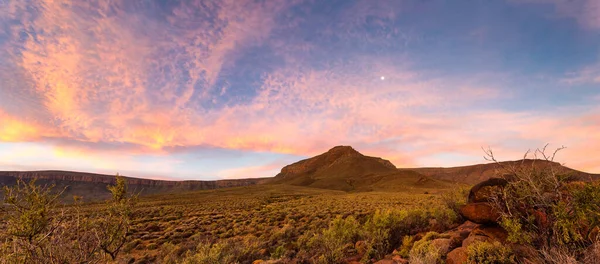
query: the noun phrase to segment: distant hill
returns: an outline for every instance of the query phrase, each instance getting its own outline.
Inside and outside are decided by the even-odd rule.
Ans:
[[[110,194],[106,186],[115,183],[115,176],[82,172],[62,171],[0,171],[0,186],[8,185],[10,186],[15,184],[18,178],[26,180],[36,178],[38,183],[44,185],[51,184],[55,185],[55,190],[64,190],[63,197],[67,200],[72,199],[73,195],[81,196],[86,201],[110,198]],[[242,179],[226,180],[204,181],[169,181],[144,179],[129,177],[125,177],[127,181],[130,191],[142,195],[147,195],[171,192],[176,192],[213,189],[255,185],[265,180],[263,179]]]
[[[503,166],[505,168],[518,165],[531,166],[538,168],[553,166],[557,173],[568,175],[574,179],[586,181],[600,179],[600,175],[578,171],[564,166],[556,162],[551,162],[544,160],[524,159],[526,160],[509,161],[501,162],[498,164],[495,163],[481,164],[466,166],[442,168],[440,167],[436,168],[432,167],[428,168],[414,168],[398,169],[402,171],[414,171],[426,176],[436,179],[441,180],[459,183],[474,184],[498,175],[504,174]]]
[[[279,174],[265,182],[273,184],[286,184],[317,188],[348,191],[399,190],[416,188],[436,188],[449,187],[448,183],[430,178],[415,171],[399,170],[389,161],[381,158],[366,156],[360,153],[349,146],[337,146],[324,153],[314,157],[300,161],[284,167]]]
[[[428,191],[453,187],[456,183],[467,184],[474,184],[503,173],[500,168],[521,164],[538,167],[551,166],[559,172],[566,174],[580,180],[595,180],[600,179],[600,175],[587,173],[571,169],[556,163],[539,160],[526,160],[502,162],[498,164],[491,163],[457,167],[441,168],[396,168],[390,161],[380,158],[363,155],[349,146],[337,146],[322,154],[285,166],[275,177],[255,179],[242,179],[207,181],[172,181],[154,180],[126,177],[131,191],[143,195],[236,187],[264,184],[278,184],[343,191]],[[36,178],[40,184],[56,184],[56,190],[65,190],[64,196],[68,201],[74,195],[81,196],[88,201],[108,198],[110,195],[106,187],[115,181],[115,176],[80,172],[60,171],[0,171],[0,185],[14,185],[17,179],[21,178],[26,180]]]

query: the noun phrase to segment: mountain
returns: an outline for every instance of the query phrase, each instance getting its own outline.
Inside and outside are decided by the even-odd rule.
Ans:
[[[264,184],[279,184],[345,191],[431,191],[453,187],[456,183],[467,184],[475,184],[501,173],[503,167],[509,167],[519,165],[542,167],[552,166],[557,172],[565,173],[579,180],[593,180],[600,179],[600,175],[587,173],[571,169],[556,163],[539,160],[530,160],[510,161],[457,167],[441,168],[430,167],[420,168],[396,168],[390,161],[380,158],[363,155],[349,146],[337,146],[320,155],[293,163],[282,168],[280,173],[271,178],[204,181],[172,181],[154,180],[126,177],[131,191],[143,195],[234,187]],[[65,190],[63,197],[68,200],[74,195],[81,196],[87,201],[107,198],[111,195],[107,190],[106,186],[115,182],[115,176],[80,172],[58,171],[0,171],[0,185],[15,185],[17,178],[27,179],[36,178],[40,184],[56,184],[55,190]]]
[[[398,169],[402,171],[414,171],[431,178],[441,180],[459,183],[471,184],[475,184],[500,174],[506,174],[506,168],[508,168],[522,165],[528,167],[542,168],[552,166],[557,173],[568,175],[575,180],[580,180],[584,181],[600,179],[600,174],[594,174],[583,172],[569,168],[558,163],[544,160],[524,159],[525,160],[507,161],[496,163],[481,164],[466,166],[444,168],[440,167],[412,168]]]
[[[398,170],[390,161],[376,157],[365,156],[349,146],[337,146],[324,153],[314,157],[300,161],[284,167],[274,178],[265,182],[272,184],[284,184],[336,190],[351,191],[396,190],[400,190],[408,188],[432,188],[447,187],[448,183],[430,178],[417,172],[408,170]]]
[[[73,195],[82,196],[87,201],[110,198],[110,193],[107,189],[107,185],[115,183],[115,176],[82,172],[62,171],[0,171],[0,186],[8,185],[9,186],[14,185],[19,178],[27,181],[34,178],[37,179],[36,183],[44,185],[55,184],[54,190],[60,191],[64,190],[63,196],[65,200],[71,200]],[[255,185],[265,180],[263,179],[240,179],[226,180],[204,181],[171,181],[143,179],[130,177],[126,177],[130,192],[142,195],[148,195],[171,192],[202,190]]]

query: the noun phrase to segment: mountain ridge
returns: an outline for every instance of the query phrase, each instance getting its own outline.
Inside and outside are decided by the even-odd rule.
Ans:
[[[336,146],[321,154],[284,166],[278,174],[273,177],[200,181],[196,180],[173,181],[145,179],[125,176],[131,190],[144,195],[180,191],[189,191],[236,187],[265,184],[283,184],[316,188],[347,191],[399,191],[409,189],[422,189],[451,188],[455,183],[466,184],[474,184],[495,176],[502,167],[517,165],[546,166],[552,165],[564,172],[571,174],[576,180],[595,180],[600,179],[600,174],[594,174],[583,172],[566,167],[562,165],[541,160],[528,160],[506,161],[498,163],[487,163],[454,167],[439,167],[397,168],[391,161],[378,157],[373,157],[362,154],[350,146]],[[35,178],[41,184],[55,184],[57,188],[67,190],[67,196],[72,195],[84,196],[92,200],[109,197],[106,186],[115,182],[115,176],[94,173],[50,170],[40,171],[0,171],[0,185],[14,185],[19,177],[26,180]]]

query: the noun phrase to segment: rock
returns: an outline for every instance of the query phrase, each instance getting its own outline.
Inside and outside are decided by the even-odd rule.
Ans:
[[[491,204],[487,203],[470,203],[460,208],[461,215],[466,219],[475,223],[484,224],[490,224],[495,223],[500,219],[500,214]]]
[[[466,232],[454,231],[456,232],[449,233],[450,237],[450,249],[453,249],[461,246],[463,241],[468,237],[469,233],[470,232]]]
[[[469,193],[468,198],[468,203],[489,202],[493,194],[505,187],[508,183],[507,179],[497,178],[491,178],[479,183],[472,187]]]
[[[475,223],[467,220],[462,224],[457,227],[457,230],[460,231],[466,231],[470,232],[475,228],[479,226],[480,224]]]
[[[471,235],[465,239],[462,243],[462,247],[464,248],[468,248],[471,245],[476,242],[491,242],[494,240],[489,237],[480,235]]]
[[[440,252],[442,255],[446,255],[451,249],[451,245],[452,243],[451,239],[445,238],[439,238],[431,241],[431,245],[440,250]]]
[[[466,263],[468,258],[467,253],[464,247],[460,247],[455,249],[448,253],[446,260],[446,264],[461,264]]]
[[[506,230],[499,226],[480,226],[476,228],[471,232],[470,236],[474,236],[478,235],[481,236],[485,236],[502,243],[506,242],[507,236],[508,238],[508,233]]]

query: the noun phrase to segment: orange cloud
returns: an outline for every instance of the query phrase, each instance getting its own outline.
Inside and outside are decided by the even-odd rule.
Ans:
[[[39,128],[33,125],[19,120],[4,113],[0,110],[0,142],[16,142],[37,140],[40,136],[40,132]]]
[[[24,111],[43,112],[45,123],[1,113],[0,141],[51,141],[62,148],[55,156],[69,157],[75,153],[93,154],[97,149],[110,150],[125,148],[128,154],[149,153],[164,154],[168,148],[204,145],[223,148],[307,155],[317,154],[334,145],[342,144],[359,146],[370,154],[387,158],[399,166],[435,165],[437,153],[459,153],[475,157],[481,157],[481,146],[493,146],[510,159],[518,158],[522,151],[548,142],[570,146],[568,162],[583,169],[599,169],[594,163],[600,139],[595,136],[598,126],[597,117],[566,113],[514,112],[465,107],[474,104],[513,95],[500,93],[501,87],[495,87],[495,76],[474,76],[469,79],[447,77],[429,77],[427,73],[411,70],[409,61],[400,62],[381,56],[349,56],[349,62],[336,64],[317,70],[303,64],[302,58],[283,57],[287,60],[284,67],[265,73],[251,98],[234,104],[216,104],[214,91],[221,88],[218,83],[219,76],[228,73],[236,59],[248,48],[258,47],[267,42],[275,26],[275,16],[295,3],[288,1],[185,1],[168,12],[157,15],[160,19],[149,19],[142,14],[129,14],[123,11],[124,1],[102,1],[97,6],[85,1],[12,1],[0,12],[22,23],[13,30],[14,38],[1,46],[32,84],[22,88],[38,97],[41,107],[37,102],[19,107]],[[364,0],[349,10],[364,10],[351,23],[361,23],[373,14],[392,19],[398,14]],[[289,46],[276,42],[272,51],[280,55],[292,50],[308,51],[310,46]],[[257,167],[230,171],[228,175],[257,174],[269,171],[272,167]],[[574,79],[598,81],[593,68]],[[200,18],[215,13],[211,23]],[[112,164],[100,164],[111,168],[117,165]],[[593,113],[592,109],[578,112]]]

